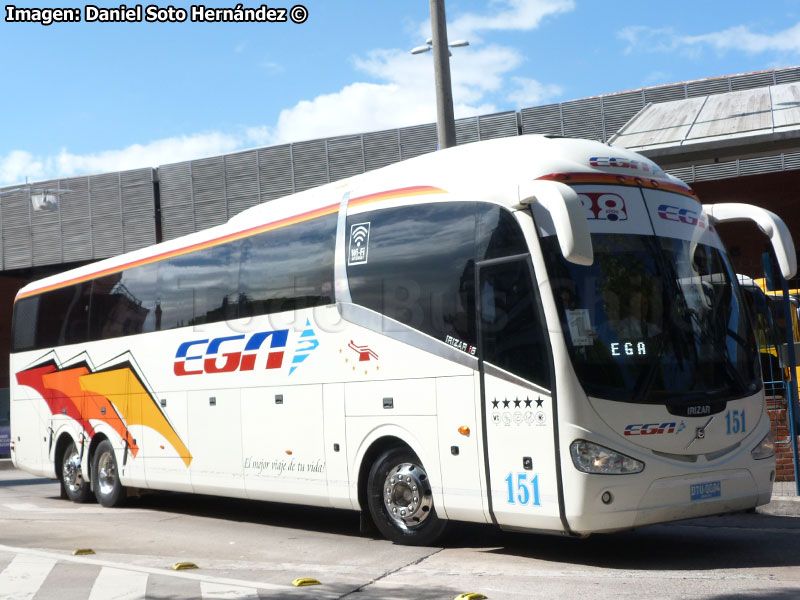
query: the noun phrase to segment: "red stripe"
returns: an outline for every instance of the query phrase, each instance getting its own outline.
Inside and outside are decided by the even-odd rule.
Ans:
[[[18,295],[15,300],[57,289],[120,272],[125,270],[193,252],[269,231],[328,215],[338,211],[339,205],[335,204],[282,219],[236,232],[210,240],[208,240],[148,257],[81,276],[34,290]]]
[[[697,200],[696,194],[691,188],[668,181],[646,177],[620,175],[597,173],[568,172],[570,173],[554,173],[542,176],[536,179],[556,181],[568,184],[601,184],[622,185],[664,190],[687,196]]]
[[[26,292],[17,296],[16,300],[35,295],[120,272],[125,270],[193,252],[269,231],[292,225],[337,212],[340,208],[338,203],[233,233],[217,238],[196,243],[185,247],[172,250],[155,255],[74,278],[61,282]],[[445,191],[431,186],[413,186],[395,190],[380,192],[359,197],[350,200],[349,205],[360,205],[390,199],[419,195],[445,193]]]
[[[385,200],[421,195],[446,193],[445,190],[430,186],[411,186],[394,190],[375,193],[355,198],[349,200],[348,206],[358,206]]]

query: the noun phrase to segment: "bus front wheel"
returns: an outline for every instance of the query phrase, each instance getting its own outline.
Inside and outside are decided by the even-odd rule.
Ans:
[[[381,454],[373,464],[368,477],[368,507],[374,523],[384,536],[395,543],[410,545],[431,545],[443,535],[447,521],[438,517],[435,509],[429,480],[420,460],[407,448],[392,448]]]
[[[120,482],[115,455],[111,441],[103,440],[97,447],[93,459],[93,468],[92,472],[94,493],[99,503],[106,507],[113,507],[121,505],[127,496],[126,491]]]
[[[81,457],[74,442],[70,442],[63,455],[61,473],[61,479],[64,490],[68,498],[74,502],[79,503],[87,503],[92,497],[90,485],[83,477],[81,465]]]

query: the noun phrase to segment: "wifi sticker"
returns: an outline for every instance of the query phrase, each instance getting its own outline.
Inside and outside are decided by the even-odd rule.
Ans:
[[[353,224],[351,227],[349,245],[348,265],[362,264],[367,263],[370,225],[370,222],[365,223]]]

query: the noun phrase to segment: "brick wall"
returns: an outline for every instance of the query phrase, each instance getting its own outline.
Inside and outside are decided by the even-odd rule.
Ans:
[[[740,202],[754,204],[775,212],[784,220],[793,236],[795,244],[800,248],[800,211],[798,207],[796,190],[800,188],[800,170],[692,183],[692,187],[697,193],[702,203],[707,204],[726,202]],[[727,223],[720,225],[717,229],[730,254],[736,272],[756,278],[763,277],[761,254],[771,248],[768,238],[760,233],[756,225],[752,223]]]
[[[767,401],[767,407],[776,441],[776,481],[794,481],[792,446],[790,440],[790,435],[787,417],[787,410],[783,400],[778,401]]]

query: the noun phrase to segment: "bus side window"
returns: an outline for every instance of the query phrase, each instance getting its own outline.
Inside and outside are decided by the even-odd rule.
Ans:
[[[244,240],[241,247],[238,295],[240,317],[253,316],[327,305],[333,303],[334,256],[337,218],[335,214],[310,220],[284,228],[255,235]]]
[[[39,348],[45,348],[68,344],[86,342],[88,338],[89,306],[91,282],[87,282],[69,286],[40,294],[38,316],[35,323],[36,333],[35,345]]]
[[[517,259],[480,268],[479,286],[481,313],[481,351],[483,360],[548,389],[551,385],[550,376],[550,362],[544,324],[540,320],[537,295],[531,279],[531,271],[526,259]]]
[[[347,271],[351,294],[354,302],[442,341],[454,337],[466,347],[476,345],[474,310],[474,272],[476,225],[476,203],[454,202],[426,204],[385,209],[348,216],[345,244],[351,245],[350,236],[358,224],[369,224],[369,231],[367,260],[348,264]],[[385,321],[384,327],[392,327],[391,322]]]
[[[500,206],[480,203],[479,208],[479,215],[477,247],[478,260],[485,260],[527,253],[528,249],[521,229],[512,213]]]
[[[90,341],[101,340],[121,336],[149,332],[154,329],[155,311],[155,300],[157,277],[157,264],[150,264],[136,267],[93,280],[90,316]]]
[[[14,306],[13,317],[12,350],[16,352],[34,349],[36,344],[37,321],[40,296],[31,296],[17,301]]]

